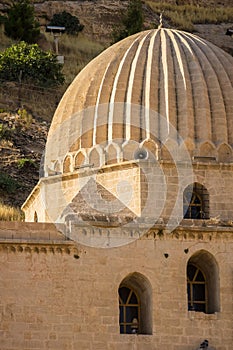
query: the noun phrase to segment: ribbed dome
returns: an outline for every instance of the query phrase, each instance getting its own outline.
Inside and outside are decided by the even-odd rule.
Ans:
[[[162,29],[142,32],[128,38],[110,47],[87,65],[75,79],[64,95],[55,113],[49,133],[45,159],[45,165],[51,168],[51,163],[63,159],[68,152],[76,152],[81,149],[87,151],[100,144],[108,144],[116,140],[134,140],[140,143],[144,140],[153,139],[154,130],[159,134],[160,123],[158,118],[154,118],[153,111],[173,125],[183,139],[197,147],[207,141],[216,148],[221,144],[233,146],[233,57],[212,44],[192,34],[176,30]],[[129,105],[143,106],[143,112],[135,113]],[[79,136],[73,138],[74,130]],[[135,129],[132,124],[140,127]]]

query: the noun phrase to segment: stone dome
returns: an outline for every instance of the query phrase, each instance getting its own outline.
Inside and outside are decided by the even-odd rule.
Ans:
[[[62,170],[66,156],[70,157],[66,171],[71,171],[71,158],[76,159],[74,164],[90,163],[91,152],[95,151],[105,164],[110,145],[114,145],[118,161],[124,160],[124,146],[131,140],[141,145],[146,142],[160,138],[161,118],[174,127],[185,142],[192,155],[216,155],[227,153],[231,162],[233,139],[233,57],[214,45],[192,34],[176,30],[163,29],[144,31],[129,37],[110,47],[89,63],[78,75],[65,93],[54,115],[48,137],[45,156],[45,169]]]

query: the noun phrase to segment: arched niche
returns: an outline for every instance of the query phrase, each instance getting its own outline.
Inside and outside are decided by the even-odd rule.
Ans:
[[[227,163],[232,162],[232,148],[228,145],[224,143],[219,146],[217,151],[218,155],[218,161],[222,163]]]
[[[135,153],[138,149],[139,147],[139,143],[132,140],[128,140],[130,141],[125,142],[122,147],[123,153],[123,161],[130,161],[135,160]]]
[[[85,156],[82,151],[79,151],[75,156],[75,169],[77,169],[83,165],[84,165],[85,161]]]
[[[103,156],[103,152],[102,148],[98,146],[91,149],[89,153],[89,162],[91,165],[92,163],[94,167],[100,167],[103,163],[104,158]]]
[[[210,142],[205,142],[201,144],[199,150],[199,156],[202,157],[216,157],[216,147]]]
[[[157,143],[153,140],[152,139],[148,139],[144,141],[143,141],[140,146],[144,148],[148,151],[149,158],[151,158],[157,160],[158,160],[159,147]]]
[[[70,155],[67,155],[64,160],[63,163],[63,173],[68,173],[72,171],[71,166],[72,168],[72,164],[71,157]]]
[[[177,161],[179,155],[178,152],[178,145],[176,141],[172,139],[167,139],[165,143],[161,146],[161,159],[164,160],[175,162]]]
[[[59,161],[57,160],[54,164],[54,170],[57,172],[61,172],[61,165]]]
[[[190,154],[191,155],[192,155],[195,149],[195,145],[192,139],[188,138],[186,138],[183,142],[184,146]]]
[[[107,165],[112,164],[114,164],[118,162],[120,151],[120,149],[118,145],[114,143],[112,143],[108,145],[105,150],[106,152],[106,163]]]

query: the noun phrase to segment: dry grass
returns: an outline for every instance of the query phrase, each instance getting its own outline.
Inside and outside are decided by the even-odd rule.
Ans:
[[[11,206],[5,205],[0,203],[0,221],[24,221],[24,215],[22,211],[18,208],[15,208]]]
[[[65,82],[66,86],[71,83],[74,78],[87,64],[90,61],[100,53],[104,48],[104,46],[96,42],[90,40],[82,34],[80,34],[77,36],[71,36],[64,33],[59,39],[59,53],[64,56],[65,59],[64,63],[63,72],[65,76],[66,81]],[[45,37],[48,42],[53,47],[53,37],[49,34],[45,32]]]
[[[205,7],[190,5],[173,5],[162,2],[147,1],[144,1],[148,4],[155,13],[160,14],[163,10],[164,16],[171,24],[177,28],[184,30],[191,31],[194,29],[193,24],[210,24],[227,23],[233,22],[233,7]]]

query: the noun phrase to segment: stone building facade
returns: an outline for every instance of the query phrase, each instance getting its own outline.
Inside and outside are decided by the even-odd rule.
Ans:
[[[144,350],[148,349],[195,350],[204,339],[208,339],[211,347],[215,349],[228,350],[232,349],[232,266],[233,262],[232,245],[232,229],[214,226],[205,227],[192,225],[178,227],[173,234],[166,234],[161,225],[155,227],[140,239],[120,247],[104,249],[81,245],[67,239],[50,224],[32,223],[0,223],[1,247],[1,349],[115,349],[137,349]],[[214,312],[206,313],[187,310],[187,287],[186,270],[188,262],[193,261],[202,265],[202,269],[209,270],[208,279],[215,278],[208,298],[214,298]],[[141,309],[146,309],[144,334],[119,334],[119,311],[118,288],[123,284],[135,288],[142,301]]]
[[[167,29],[159,29],[139,33],[112,46],[95,59],[78,75],[63,97],[54,116],[48,138],[39,181],[23,206],[27,223],[4,223],[0,224],[1,292],[1,349],[33,349],[180,350],[195,350],[207,339],[212,350],[231,350],[233,341],[233,285],[232,281],[233,263],[233,224],[232,203],[233,173],[232,169],[233,123],[233,58],[213,45],[191,34]]]

